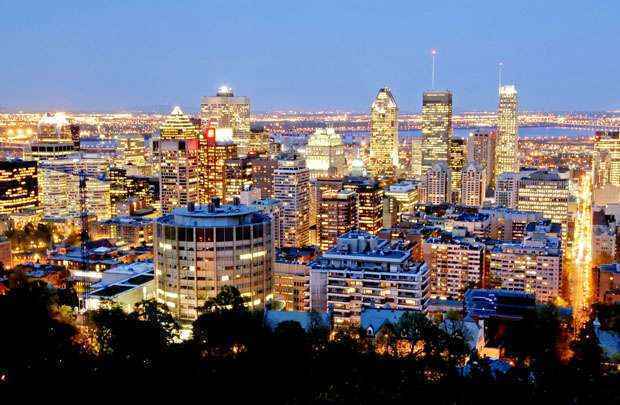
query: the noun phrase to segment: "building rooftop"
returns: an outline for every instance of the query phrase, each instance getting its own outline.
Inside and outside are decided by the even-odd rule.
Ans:
[[[620,263],[611,263],[607,264],[603,264],[598,266],[599,271],[602,272],[609,273],[620,274]]]
[[[207,205],[195,205],[191,203],[186,207],[175,208],[171,214],[164,215],[156,220],[157,223],[166,224],[173,224],[183,226],[214,227],[223,227],[243,225],[248,225],[262,223],[270,220],[269,216],[265,215],[256,207],[240,204],[220,205],[219,199],[214,199],[213,202]]]

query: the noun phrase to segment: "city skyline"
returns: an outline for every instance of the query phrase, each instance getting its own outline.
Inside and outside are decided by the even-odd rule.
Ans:
[[[480,2],[468,7],[456,3],[442,6],[400,4],[387,10],[372,3],[341,3],[324,7],[273,2],[261,5],[187,2],[176,5],[148,5],[140,1],[127,5],[113,2],[102,6],[73,7],[73,2],[51,5],[6,4],[0,18],[0,36],[17,39],[5,42],[5,52],[14,62],[3,67],[0,109],[18,110],[120,111],[179,105],[192,114],[199,109],[201,97],[215,94],[218,85],[231,85],[237,95],[250,97],[254,111],[293,110],[306,111],[333,110],[364,111],[378,88],[389,85],[402,112],[420,111],[422,92],[431,88],[431,49],[437,49],[436,90],[448,89],[454,93],[454,111],[495,110],[498,82],[498,63],[503,62],[503,83],[518,85],[522,110],[612,110],[620,108],[620,85],[614,78],[617,63],[614,56],[606,53],[606,39],[619,34],[613,18],[620,6],[611,2],[586,5],[558,3],[506,5],[496,8]],[[369,29],[378,21],[388,21],[383,30]],[[597,27],[582,33],[576,26]],[[342,20],[347,20],[347,32],[340,31]],[[434,27],[438,17],[443,17],[441,27]],[[177,20],[186,19],[179,30]],[[157,23],[135,24],[140,21]],[[476,29],[466,28],[475,23]]]

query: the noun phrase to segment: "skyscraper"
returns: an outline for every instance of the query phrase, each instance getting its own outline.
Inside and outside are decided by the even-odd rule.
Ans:
[[[422,151],[422,175],[435,164],[441,162],[448,163],[449,157],[449,144],[452,137],[452,93],[448,91],[431,91],[423,93],[422,118],[422,134],[423,138]]]
[[[518,182],[517,203],[517,208],[521,211],[541,212],[544,217],[562,225],[562,229],[563,237],[566,237],[569,215],[568,205],[570,200],[569,182],[569,173],[553,170],[538,170],[521,177]]]
[[[192,139],[198,137],[197,129],[188,116],[184,114],[180,107],[175,106],[170,114],[164,123],[160,128],[160,137],[162,140],[171,139]]]
[[[451,171],[451,180],[452,184],[451,186],[453,195],[452,197],[452,201],[460,201],[461,183],[461,174],[466,162],[466,145],[464,140],[459,138],[451,138],[449,142],[449,159],[448,164]]]
[[[226,194],[227,175],[226,164],[227,160],[237,158],[237,148],[232,139],[232,131],[228,128],[209,128],[200,140],[200,159],[199,164],[200,180],[199,199],[200,203],[205,204],[209,202],[212,197],[218,196],[224,201],[230,200]]]
[[[418,180],[422,177],[423,147],[423,137],[411,137],[411,149],[412,147],[411,156],[411,174],[413,178]]]
[[[278,167],[274,171],[274,197],[282,202],[281,222],[282,232],[282,246],[301,247],[308,245],[309,241],[309,171],[305,166],[305,162],[293,154],[289,155],[282,155],[278,160]]]
[[[341,190],[336,192],[327,192],[322,194],[319,203],[317,210],[318,245],[323,252],[332,247],[336,242],[338,237],[357,227],[357,194],[351,190]]]
[[[163,213],[167,213],[171,212],[173,208],[186,205],[189,202],[196,202],[198,197],[199,175],[198,167],[199,149],[199,139],[193,139],[184,140],[174,139],[168,139],[155,141],[154,146],[159,157],[160,175],[160,193],[161,209]]]
[[[216,96],[202,98],[200,118],[203,132],[208,128],[232,128],[233,142],[244,144],[244,142],[250,132],[250,101],[248,97],[235,97],[231,88],[226,86],[221,86],[218,90]]]
[[[38,181],[37,162],[33,161],[11,160],[7,161],[0,161],[0,214],[12,214],[24,209],[34,209],[39,206]]]
[[[616,131],[597,131],[596,133],[594,147],[594,163],[598,173],[601,167],[606,167],[605,173],[598,182],[606,184],[611,184],[615,186],[620,186],[620,132]]]
[[[495,158],[495,175],[496,177],[505,172],[516,172],[519,170],[518,153],[518,131],[517,110],[518,106],[517,91],[515,85],[508,85],[499,87],[499,101],[497,131],[496,151]]]
[[[378,182],[374,179],[363,177],[345,177],[343,188],[357,192],[357,227],[361,230],[376,235],[383,225],[383,204],[384,190],[379,186]]]
[[[377,178],[387,178],[395,176],[395,167],[398,166],[398,107],[392,94],[389,88],[385,87],[380,89],[371,107],[371,112],[370,117],[371,123],[370,146],[370,162],[368,170],[370,175]]]
[[[318,128],[309,138],[306,150],[306,164],[310,172],[311,179],[341,177],[345,174],[346,168],[346,163],[344,153],[344,146],[340,135],[336,133],[333,128]]]
[[[485,168],[487,181],[490,183],[494,184],[495,153],[496,145],[496,136],[495,132],[477,130],[473,132],[470,132],[467,141],[467,160],[470,162],[475,162]]]

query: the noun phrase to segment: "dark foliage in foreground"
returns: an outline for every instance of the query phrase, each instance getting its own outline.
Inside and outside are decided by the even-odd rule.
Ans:
[[[378,355],[373,343],[358,330],[346,328],[328,339],[328,331],[317,323],[307,332],[297,322],[283,322],[274,331],[266,327],[260,312],[246,311],[234,290],[208,303],[207,311],[193,324],[194,339],[180,344],[175,338],[179,327],[162,307],[152,302],[144,302],[130,315],[117,309],[101,310],[89,313],[81,333],[63,313],[55,294],[42,284],[24,282],[0,298],[0,375],[5,383],[24,386],[56,385],[65,386],[115,387],[129,382],[139,391],[178,390],[194,395],[226,395],[230,402],[239,403],[244,399],[275,404],[410,404],[431,399],[436,404],[523,403],[618,403],[620,378],[602,370],[600,352],[593,346],[591,330],[586,329],[572,347],[576,354],[569,364],[560,363],[552,348],[553,336],[553,322],[545,324],[549,312],[533,319],[527,344],[514,348],[522,360],[507,374],[494,375],[487,362],[474,356],[470,361],[467,374],[460,367],[463,349],[458,333],[445,333],[423,318],[412,315],[386,332],[382,342],[389,348],[396,339],[425,345],[411,345],[420,349],[401,352],[397,350]]]

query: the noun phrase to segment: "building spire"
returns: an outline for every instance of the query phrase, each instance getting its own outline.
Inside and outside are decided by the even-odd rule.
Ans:
[[[503,62],[500,61],[498,64],[498,87],[501,88],[502,84],[502,78]]]
[[[432,49],[431,51],[432,61],[432,70],[431,85],[431,89],[434,90],[435,86],[436,66],[436,56],[437,52],[436,49]]]

